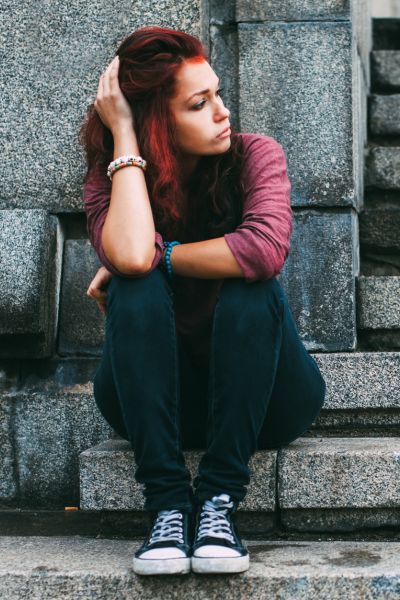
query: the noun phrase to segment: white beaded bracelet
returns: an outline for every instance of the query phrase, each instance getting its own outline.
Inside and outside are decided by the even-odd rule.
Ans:
[[[111,162],[110,163],[107,170],[107,175],[109,178],[111,180],[114,173],[121,168],[128,166],[137,166],[146,171],[147,163],[141,156],[128,155],[124,155],[119,157]]]

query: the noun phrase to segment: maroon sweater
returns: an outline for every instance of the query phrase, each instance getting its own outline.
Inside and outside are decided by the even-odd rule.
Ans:
[[[290,203],[291,184],[288,177],[286,158],[282,147],[273,137],[252,133],[235,133],[242,137],[244,148],[244,160],[241,172],[244,194],[243,221],[233,232],[223,234],[227,244],[243,271],[246,283],[267,279],[279,274],[289,253],[292,228],[292,211]],[[225,279],[208,279],[177,277],[172,281],[177,329],[181,336],[186,348],[198,366],[207,367],[213,312],[218,291]],[[105,167],[96,167],[90,171],[84,185],[83,201],[87,219],[87,230],[89,238],[102,264],[112,273],[126,277],[108,259],[102,246],[101,235],[111,196],[111,182],[107,176]],[[155,239],[156,253],[150,270],[156,268],[161,258],[163,238],[161,233],[156,230]]]

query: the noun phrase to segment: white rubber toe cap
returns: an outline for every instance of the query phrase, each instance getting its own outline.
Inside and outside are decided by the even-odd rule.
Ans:
[[[206,545],[196,549],[193,556],[209,558],[213,557],[232,557],[241,556],[240,552],[237,551],[231,548],[221,546],[217,545]]]
[[[140,555],[140,559],[161,559],[180,558],[188,556],[180,549],[178,548],[155,548],[145,552]]]

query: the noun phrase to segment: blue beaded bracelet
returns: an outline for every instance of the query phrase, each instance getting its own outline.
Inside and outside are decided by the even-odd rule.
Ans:
[[[170,278],[174,277],[173,276],[173,273],[171,264],[170,257],[171,252],[174,245],[179,245],[180,243],[179,241],[175,241],[169,242],[163,241],[163,247],[167,249],[165,255],[165,260],[166,264],[167,272]]]

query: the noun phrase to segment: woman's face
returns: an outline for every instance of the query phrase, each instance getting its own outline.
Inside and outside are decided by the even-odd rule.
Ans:
[[[230,125],[229,117],[230,111],[225,107],[219,91],[219,81],[217,75],[206,60],[199,63],[183,63],[176,80],[177,87],[175,96],[170,101],[170,106],[175,117],[177,129],[177,141],[183,156],[194,157],[201,155],[211,155],[225,152],[230,148],[231,142],[230,130],[223,137],[216,137]]]

